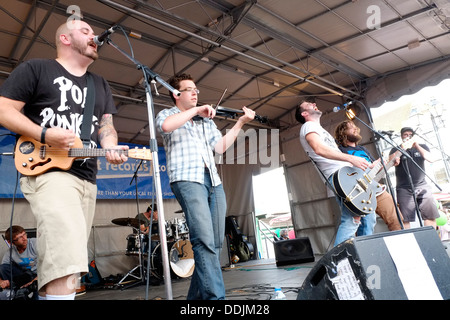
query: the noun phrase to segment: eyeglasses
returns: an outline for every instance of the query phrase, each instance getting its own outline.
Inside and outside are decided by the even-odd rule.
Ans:
[[[188,87],[188,88],[181,90],[178,91],[183,92],[191,92],[193,91],[197,94],[199,94],[200,91],[196,88],[194,88]]]
[[[23,239],[27,238],[27,233],[25,232],[23,233],[22,234],[17,236],[16,239],[13,239],[13,242],[15,242],[21,239]]]

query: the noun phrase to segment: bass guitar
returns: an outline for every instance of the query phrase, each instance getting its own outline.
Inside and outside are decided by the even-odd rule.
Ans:
[[[16,168],[21,174],[31,176],[39,175],[51,169],[56,168],[63,170],[69,170],[75,159],[87,158],[103,156],[112,149],[84,148],[81,140],[77,137],[73,146],[68,150],[52,147],[46,144],[42,144],[34,139],[25,136],[21,136],[18,140],[15,147],[15,164]],[[125,150],[113,150],[120,154],[124,154],[130,158],[152,161],[152,155],[150,149],[136,149]]]

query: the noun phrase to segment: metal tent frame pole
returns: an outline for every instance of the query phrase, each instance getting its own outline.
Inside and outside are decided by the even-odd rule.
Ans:
[[[155,189],[158,211],[159,224],[158,225],[161,242],[161,250],[165,288],[168,301],[173,299],[171,283],[171,279],[167,241],[165,226],[165,219],[162,195],[161,180],[159,167],[158,148],[154,123],[154,111],[153,100],[151,94],[150,81],[157,81],[162,85],[175,94],[180,95],[180,92],[172,87],[163,80],[155,73],[115,45],[108,37],[105,41],[112,46],[129,59],[143,72],[146,91],[146,99],[147,103],[150,138],[149,144],[152,155],[152,164]]]

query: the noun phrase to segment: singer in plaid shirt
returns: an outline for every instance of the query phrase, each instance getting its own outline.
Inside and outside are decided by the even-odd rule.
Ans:
[[[220,154],[224,153],[228,147],[232,145],[243,125],[253,120],[255,116],[255,112],[243,106],[244,115],[240,117],[234,126],[223,137],[212,120],[216,114],[213,107],[209,105],[204,105],[197,107],[199,91],[190,75],[182,74],[169,79],[169,84],[180,92],[179,96],[172,94],[171,97],[176,106],[162,111],[156,116],[156,127],[163,137],[167,160],[167,168],[172,189],[185,214],[194,253],[195,267],[192,277],[187,299],[206,300],[225,299],[225,291],[220,262],[220,252],[223,243],[225,230],[226,200],[225,195],[214,161],[213,150]]]

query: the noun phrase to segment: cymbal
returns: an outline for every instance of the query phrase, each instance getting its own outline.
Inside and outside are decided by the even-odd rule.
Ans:
[[[137,228],[139,228],[139,220],[135,218],[115,218],[117,219],[113,219],[112,222],[113,223],[117,225],[124,226],[129,226]]]

